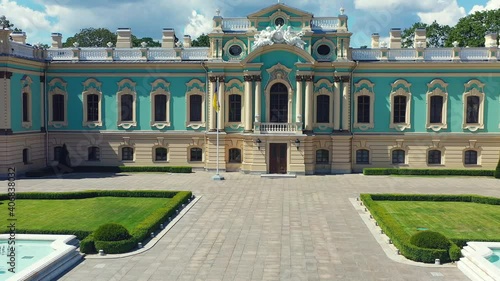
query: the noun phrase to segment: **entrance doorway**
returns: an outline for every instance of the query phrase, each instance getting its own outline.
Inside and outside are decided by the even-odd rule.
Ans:
[[[270,93],[269,122],[274,123],[288,123],[288,90],[287,86],[282,83],[275,83],[271,88]]]
[[[287,172],[287,144],[285,143],[271,143],[269,147],[270,156],[269,157],[269,172],[272,174],[286,174]]]

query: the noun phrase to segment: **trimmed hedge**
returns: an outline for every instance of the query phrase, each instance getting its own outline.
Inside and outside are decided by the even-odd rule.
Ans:
[[[131,236],[126,228],[122,225],[115,223],[108,223],[102,225],[98,227],[98,229],[94,231],[93,235],[95,240],[98,241],[119,241],[126,240],[131,238]]]
[[[82,253],[91,254],[97,253],[97,250],[102,249],[108,254],[128,252],[136,246],[138,242],[144,241],[149,237],[150,233],[155,231],[159,228],[160,224],[167,222],[169,217],[174,217],[178,208],[192,197],[192,192],[188,191],[153,191],[149,190],[141,191],[128,191],[122,190],[110,191],[105,190],[101,191],[60,192],[48,192],[44,193],[40,192],[16,193],[16,199],[50,199],[54,200],[71,199],[81,199],[97,197],[141,197],[170,198],[167,204],[160,208],[155,210],[132,230],[130,239],[112,242],[100,241],[96,241],[91,231],[73,230],[30,230],[16,229],[16,233],[39,234],[66,234],[75,235],[80,241],[80,250]],[[9,200],[6,193],[0,195],[0,200]]]
[[[432,249],[444,249],[448,250],[450,248],[451,244],[447,237],[440,233],[432,231],[420,231],[411,236],[410,243],[418,247]]]
[[[71,173],[112,173],[135,172],[151,172],[174,173],[192,173],[192,167],[182,166],[174,166],[170,167],[162,166],[80,166],[76,167],[69,168],[65,170],[61,170],[56,167],[48,167],[36,170],[29,171],[25,173],[25,177],[37,177],[52,176],[60,174]]]
[[[411,244],[410,237],[403,229],[400,225],[388,211],[376,203],[375,200],[381,201],[383,200],[406,201],[439,201],[448,202],[452,201],[465,202],[471,202],[485,204],[500,205],[500,199],[496,198],[473,195],[420,195],[398,194],[361,194],[360,198],[366,207],[370,210],[371,214],[378,223],[381,228],[391,239],[393,243],[400,251],[402,255],[411,260],[428,263],[433,263],[435,259],[440,259],[441,262],[457,261],[460,257],[460,247],[462,247],[470,240],[464,239],[449,239],[452,243],[449,250],[421,248]]]
[[[493,177],[495,170],[482,170],[470,169],[466,170],[464,169],[460,170],[452,169],[408,169],[386,168],[367,168],[363,169],[363,175],[412,175],[435,176],[488,176]]]

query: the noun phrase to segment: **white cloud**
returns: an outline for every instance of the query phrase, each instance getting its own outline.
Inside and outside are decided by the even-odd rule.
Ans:
[[[417,14],[420,18],[422,22],[429,24],[435,21],[442,25],[447,25],[452,26],[456,24],[460,18],[466,16],[466,12],[464,8],[459,6],[456,0],[450,2],[444,9],[443,9],[426,12],[418,12]]]
[[[26,32],[29,41],[34,43],[44,41],[39,37],[35,34],[47,33],[47,31],[51,29],[51,25],[45,14],[42,12],[38,11],[19,5],[15,1],[5,0],[1,0],[0,5],[0,15],[5,15],[10,22],[15,27],[19,28]]]
[[[485,6],[479,5],[474,5],[469,14],[472,14],[478,11],[500,9],[500,0],[489,0],[486,4]]]
[[[189,22],[185,28],[184,33],[184,34],[191,35],[192,38],[195,39],[202,34],[207,34],[212,30],[213,26],[212,19],[207,18],[205,15],[197,13],[194,9],[191,15],[189,18]]]

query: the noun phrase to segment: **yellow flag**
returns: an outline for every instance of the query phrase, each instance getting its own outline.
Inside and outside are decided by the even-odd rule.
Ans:
[[[214,91],[212,104],[215,111],[219,113],[220,107],[218,99],[218,93],[217,84],[215,90],[216,91]]]

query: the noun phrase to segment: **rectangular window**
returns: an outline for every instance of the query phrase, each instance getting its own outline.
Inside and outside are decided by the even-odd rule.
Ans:
[[[370,123],[370,97],[365,95],[366,96],[358,96],[357,105],[357,123]]]
[[[191,95],[190,98],[190,121],[193,122],[201,122],[202,118],[202,96],[200,95]]]
[[[155,161],[167,161],[167,149],[165,148],[156,148],[155,151]]]
[[[162,94],[160,95],[156,95],[154,96],[155,102],[155,112],[154,117],[155,115],[155,120],[153,121],[165,122],[167,119],[166,112],[167,100],[167,96]]]
[[[444,100],[442,96],[432,96],[430,99],[430,123],[433,124],[438,124],[442,123],[443,117],[442,119],[443,108],[443,104]]]
[[[479,116],[480,98],[477,96],[471,96],[467,97],[467,109],[466,113],[467,115],[466,122],[469,123],[475,124],[479,123]]]
[[[53,105],[52,112],[52,121],[59,122],[64,122],[65,120],[65,110],[64,99],[65,99],[64,95],[58,94],[56,94],[52,96],[52,107]]]
[[[126,147],[122,148],[122,160],[125,161],[133,161],[134,152],[133,148],[129,147]]]
[[[241,155],[241,150],[239,149],[230,149],[229,152],[229,163],[240,163],[242,162]]]
[[[29,150],[27,149],[23,149],[23,163],[25,164],[29,164]]]
[[[465,164],[468,165],[477,165],[478,161],[477,160],[477,151],[471,150],[467,150],[469,151],[465,151]]]
[[[329,162],[329,152],[330,151],[321,149],[316,151],[316,164],[328,164]]]
[[[99,96],[95,94],[89,94],[91,95],[87,95],[87,122],[94,122],[99,120]]]
[[[229,95],[229,122],[241,122],[241,95]]]
[[[133,121],[133,95],[127,94],[121,96],[121,121]]]
[[[330,101],[330,97],[326,95],[318,95],[317,98],[317,123],[328,123],[330,122],[329,117]]]
[[[97,147],[89,147],[88,150],[88,161],[99,161],[100,159],[100,149]]]
[[[405,96],[395,96],[394,99],[394,108],[393,119],[393,123],[405,123],[406,121],[406,111],[407,101]]]
[[[432,150],[428,152],[428,164],[432,164],[436,165],[437,164],[441,164],[441,151],[437,150]]]
[[[22,98],[23,105],[22,117],[23,122],[29,122],[29,97],[28,93],[23,93]]]
[[[394,150],[392,153],[392,164],[405,164],[405,151],[403,150]]]
[[[369,152],[370,151],[363,149],[356,151],[356,163],[359,164],[369,164]]]
[[[203,161],[202,160],[202,149],[200,148],[192,148],[190,151],[190,161],[195,162]]]

